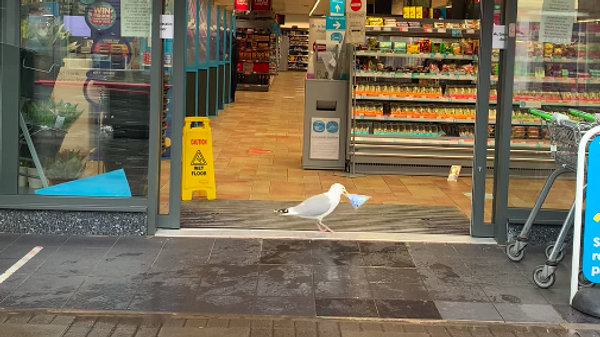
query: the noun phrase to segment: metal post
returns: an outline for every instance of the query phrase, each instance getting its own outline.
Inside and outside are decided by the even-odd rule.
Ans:
[[[516,35],[515,37],[518,0],[505,0],[501,22],[508,31],[505,48],[500,51],[497,114],[495,141],[494,168],[494,197],[493,218],[495,226],[495,238],[499,244],[505,244],[508,238],[507,229],[508,188],[509,190],[510,168],[510,155],[511,145],[510,141],[511,135],[513,100],[514,69],[515,61]]]
[[[5,7],[0,22],[0,41],[3,45],[1,49],[0,62],[3,67],[0,79],[0,159],[0,194],[11,195],[18,194],[19,151],[18,144],[20,101],[21,74],[20,39],[20,2],[15,0],[4,1]]]
[[[175,8],[174,13],[175,17],[174,30],[173,58],[172,103],[173,108],[171,125],[172,131],[170,184],[169,195],[169,228],[179,228],[180,224],[181,190],[182,150],[182,134],[184,122],[186,95],[186,49],[187,27],[186,12],[187,14],[187,2],[181,1],[174,2]]]
[[[360,174],[356,174],[356,168],[355,151],[356,147],[355,134],[357,124],[356,123],[356,118],[355,109],[357,101],[356,97],[355,92],[357,86],[357,82],[355,74],[356,66],[356,49],[354,45],[350,45],[352,54],[352,63],[349,70],[350,77],[350,95],[351,99],[350,130],[349,144],[348,149],[350,153],[349,160],[349,172],[343,172],[334,174],[337,176],[350,178],[354,178],[363,176],[365,175]]]
[[[153,234],[155,233],[160,205],[160,192],[162,144],[161,140],[162,134],[163,94],[163,60],[164,46],[163,41],[160,36],[161,28],[161,18],[164,8],[164,4],[163,0],[153,0],[151,14],[152,18],[151,39],[152,40],[151,59],[153,64],[150,70],[150,106],[149,135],[148,187],[148,234]]]
[[[26,142],[28,148],[32,157],[32,160],[36,169],[37,175],[32,177],[39,178],[41,181],[41,183],[44,188],[48,187],[48,183],[41,163],[38,155],[32,140],[26,123],[21,112],[19,112],[19,120],[20,128],[22,132]],[[28,174],[26,176],[30,176]]]
[[[477,92],[473,162],[472,187],[471,222],[471,235],[475,237],[489,237],[494,235],[484,230],[491,227],[484,224],[485,199],[487,167],[488,131],[489,117],[489,97],[491,82],[490,76],[492,67],[492,43],[493,21],[494,0],[483,0],[480,5],[480,12],[481,20],[478,59]]]

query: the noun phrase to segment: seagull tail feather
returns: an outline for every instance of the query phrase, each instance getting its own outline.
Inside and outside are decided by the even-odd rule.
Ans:
[[[284,215],[294,215],[296,214],[293,209],[294,208],[287,208],[283,209],[278,209],[273,212]]]

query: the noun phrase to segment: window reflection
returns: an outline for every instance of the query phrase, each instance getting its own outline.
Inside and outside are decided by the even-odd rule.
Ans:
[[[20,134],[21,177],[19,181],[19,192],[54,195],[110,196],[116,197],[147,196],[147,189],[150,85],[151,45],[150,39],[152,0],[117,0],[61,2],[44,2],[21,0],[21,13],[22,81],[25,88],[22,93],[21,112],[26,128],[22,128]]]

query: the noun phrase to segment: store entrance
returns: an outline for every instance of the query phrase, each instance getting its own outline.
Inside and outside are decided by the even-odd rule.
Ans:
[[[471,191],[469,181],[462,179],[458,182],[448,183],[447,177],[433,176],[382,175],[374,174],[356,178],[337,177],[336,171],[320,170],[305,170],[301,169],[304,101],[305,72],[288,71],[279,73],[274,80],[269,91],[260,93],[244,91],[237,92],[236,101],[211,121],[217,188],[217,201],[196,200],[182,203],[181,222],[182,228],[276,230],[281,231],[318,231],[314,221],[288,217],[284,218],[274,213],[275,209],[290,207],[311,196],[325,192],[333,183],[342,183],[350,193],[365,194],[372,197],[365,205],[356,211],[345,201],[323,222],[337,232],[445,234],[458,235],[469,235],[469,222],[470,200],[463,194]]]
[[[352,141],[343,157],[358,168],[359,176],[348,177],[343,170],[302,169],[303,148],[313,137],[305,132],[306,73],[299,68],[313,40],[325,40],[324,32],[294,33],[282,44],[289,48],[288,58],[259,59],[255,48],[273,49],[273,35],[269,43],[258,37],[265,28],[238,30],[237,42],[242,42],[237,67],[238,89],[251,90],[237,92],[235,101],[210,120],[214,152],[217,199],[209,201],[198,198],[181,204],[181,227],[215,231],[228,230],[273,230],[282,233],[318,231],[315,221],[281,216],[273,210],[294,206],[311,196],[326,192],[334,182],[343,184],[348,192],[371,196],[365,205],[356,210],[345,201],[323,222],[335,232],[357,234],[441,234],[465,237],[489,237],[493,236],[492,216],[492,173],[494,147],[495,103],[491,102],[492,65],[498,57],[492,58],[493,7],[485,10],[487,20],[429,19],[406,19],[390,16],[367,22],[367,42],[351,54],[347,60],[356,59],[348,79],[355,89],[348,118],[348,134]],[[252,82],[256,74],[266,71],[255,64],[268,63],[272,72],[273,59],[288,61],[288,71],[280,71],[267,82]],[[280,51],[268,51],[279,56]]]

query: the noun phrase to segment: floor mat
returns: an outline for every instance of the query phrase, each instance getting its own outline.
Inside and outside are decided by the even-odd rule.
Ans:
[[[353,209],[348,203],[343,203],[328,217],[323,222],[333,230],[339,232],[407,233],[431,234],[470,235],[469,220],[460,209],[454,207],[378,204],[367,204],[357,210]],[[182,203],[181,228],[259,229],[303,231],[316,231],[317,227],[313,221],[292,217],[287,217],[274,213],[274,210],[294,206],[298,202],[218,200],[213,201],[195,200]]]

